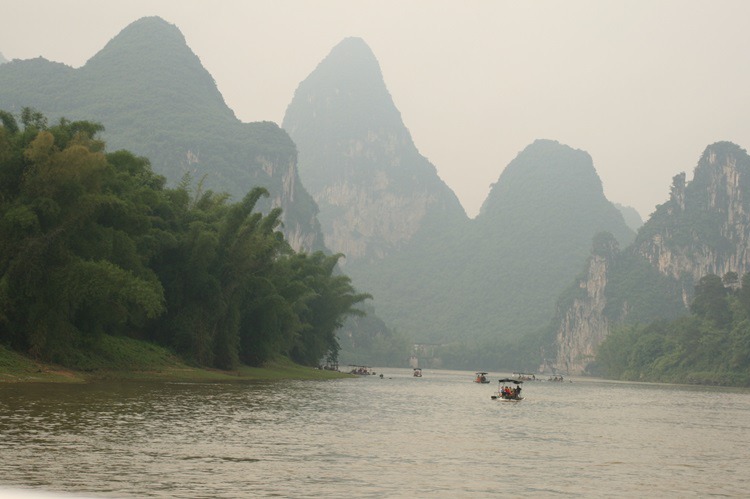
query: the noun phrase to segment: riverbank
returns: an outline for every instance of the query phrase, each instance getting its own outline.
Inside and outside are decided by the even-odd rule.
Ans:
[[[284,357],[261,367],[240,366],[237,370],[227,371],[189,366],[166,349],[147,343],[130,339],[109,337],[90,352],[80,352],[68,365],[59,365],[41,362],[0,346],[0,383],[84,383],[109,380],[116,381],[133,380],[146,381],[235,382],[259,380],[296,379],[331,379],[347,377],[351,375],[333,371],[321,370],[296,364]]]

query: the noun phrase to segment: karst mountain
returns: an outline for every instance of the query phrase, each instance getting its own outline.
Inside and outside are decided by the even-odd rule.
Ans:
[[[475,219],[470,219],[435,167],[420,152],[390,94],[375,55],[362,38],[344,38],[297,87],[282,123],[240,123],[177,27],[155,16],[128,25],[79,69],[43,59],[0,61],[0,109],[19,115],[23,107],[32,107],[52,119],[97,121],[105,125],[104,137],[110,150],[127,149],[145,157],[171,183],[190,182],[196,192],[207,189],[228,193],[237,200],[255,186],[265,186],[271,194],[264,207],[279,206],[284,209],[284,231],[294,248],[342,253],[341,267],[359,289],[375,296],[368,308],[373,322],[350,321],[341,332],[344,348],[363,363],[374,344],[396,359],[408,340],[418,345],[415,351],[426,365],[460,368],[527,367],[540,360],[568,372],[585,372],[600,342],[619,324],[674,318],[687,313],[695,284],[706,274],[746,273],[750,269],[749,244],[750,224],[750,159],[740,146],[722,141],[707,147],[689,183],[683,173],[674,177],[670,198],[645,222],[625,207],[615,206],[605,197],[593,158],[578,146],[543,138],[525,146],[509,164],[497,164],[497,178]],[[390,327],[398,331],[398,349],[382,347],[394,338],[385,333]],[[356,323],[366,337],[348,330]]]
[[[462,360],[484,350],[496,365],[502,344],[534,335],[549,321],[557,296],[577,274],[590,249],[593,235],[608,230],[626,245],[634,237],[619,211],[604,196],[600,180],[588,154],[550,140],[540,140],[528,146],[507,168],[497,165],[501,174],[475,221],[465,216],[453,192],[440,180],[435,168],[419,153],[389,93],[374,55],[361,38],[349,38],[339,43],[297,89],[282,124],[298,147],[300,176],[320,207],[320,220],[327,246],[347,256],[346,269],[357,285],[374,293],[377,312],[398,330],[406,331],[419,343],[431,345],[432,351],[455,366],[467,367]]]
[[[61,118],[101,122],[105,127],[104,137],[110,150],[125,149],[148,158],[156,172],[166,177],[173,185],[187,179],[195,188],[229,193],[237,201],[257,185],[269,189],[270,199],[266,204],[283,207],[284,230],[293,246],[299,249],[322,249],[322,238],[317,224],[315,203],[299,181],[296,166],[296,150],[288,135],[272,122],[241,123],[227,106],[213,79],[187,44],[184,37],[177,27],[158,17],[145,17],[126,27],[80,68],[74,68],[40,58],[8,62],[0,67],[0,108],[18,115],[23,107],[32,107],[53,120]]]
[[[559,370],[578,374],[589,372],[596,356],[597,348],[614,328],[629,324],[647,324],[655,321],[672,319],[688,314],[696,286],[704,276],[744,275],[750,271],[750,157],[745,150],[730,142],[718,142],[707,147],[695,167],[692,180],[687,182],[685,172],[675,175],[668,200],[659,206],[638,232],[635,241],[627,247],[619,247],[602,235],[582,273],[559,303],[556,317],[551,327],[549,362]]]

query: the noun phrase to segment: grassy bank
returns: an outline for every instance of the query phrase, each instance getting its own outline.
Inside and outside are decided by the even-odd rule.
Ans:
[[[149,343],[127,338],[107,336],[90,349],[73,353],[65,359],[64,366],[40,362],[0,346],[0,383],[37,382],[62,383],[81,383],[104,380],[207,381],[223,382],[286,379],[329,379],[349,376],[341,373],[321,370],[298,365],[287,359],[279,359],[260,367],[241,366],[237,370],[227,371],[194,367],[186,364],[168,350]]]

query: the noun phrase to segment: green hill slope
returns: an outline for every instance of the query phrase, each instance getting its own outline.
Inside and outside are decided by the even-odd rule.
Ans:
[[[78,70],[42,59],[9,62],[0,66],[0,108],[18,114],[23,107],[33,107],[54,120],[63,117],[72,120],[86,119],[106,124],[105,138],[110,150],[125,149],[149,158],[155,171],[167,177],[169,183],[176,184],[188,173],[196,183],[205,176],[204,188],[229,193],[238,200],[256,185],[267,188],[272,193],[268,204],[284,208],[285,231],[295,247],[322,249],[322,241],[315,216],[317,207],[298,179],[295,147],[286,133],[272,122],[241,123],[226,105],[212,78],[186,43],[184,37],[176,27],[157,17],[147,17],[130,24]]]

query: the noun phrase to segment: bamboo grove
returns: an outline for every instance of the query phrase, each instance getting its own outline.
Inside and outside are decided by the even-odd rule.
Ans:
[[[98,135],[104,128],[92,122],[63,120],[50,127],[45,116],[26,108],[18,120],[8,112],[0,112],[0,343],[44,360],[64,363],[71,354],[95,344],[104,335],[122,335],[167,346],[193,364],[228,369],[242,363],[256,366],[279,355],[305,365],[316,365],[324,358],[336,359],[339,348],[335,332],[347,315],[362,313],[354,306],[370,297],[354,290],[349,278],[335,270],[340,255],[293,252],[281,233],[280,208],[264,214],[254,210],[257,201],[268,193],[262,187],[254,188],[239,202],[230,202],[228,195],[203,190],[188,177],[176,188],[165,188],[165,179],[152,171],[148,160],[126,151],[107,152]]]

